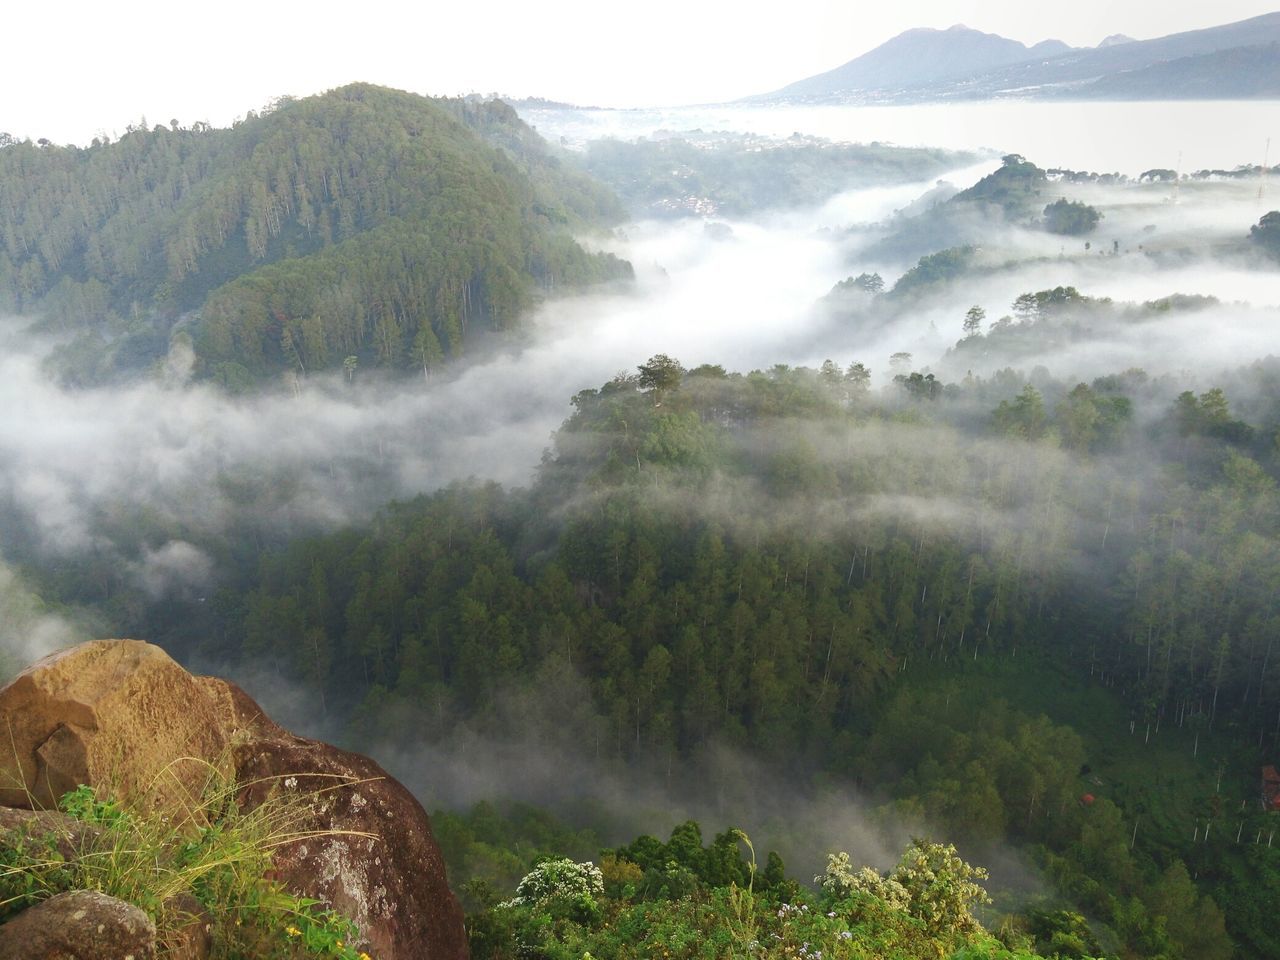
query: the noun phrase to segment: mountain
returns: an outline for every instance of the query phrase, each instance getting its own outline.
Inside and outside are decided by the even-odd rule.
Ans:
[[[910,30],[836,69],[796,82],[769,96],[779,98],[803,98],[820,97],[852,90],[890,92],[973,75],[1040,56],[1055,56],[1072,49],[1060,41],[1047,41],[1030,49],[1020,42],[971,29],[961,24],[945,30],[923,28]]]
[[[1059,39],[1048,39],[1039,42],[1028,48],[1028,52],[1032,55],[1031,59],[1042,57],[1053,57],[1071,52],[1074,48]]]
[[[98,383],[144,369],[167,355],[176,336],[195,349],[197,374],[237,388],[282,373],[360,367],[424,370],[460,353],[479,330],[511,327],[542,292],[628,274],[627,264],[583,251],[569,232],[613,223],[623,215],[618,199],[584,175],[564,168],[506,103],[438,100],[356,83],[312,98],[282,101],[262,115],[251,114],[228,129],[139,126],[117,140],[83,148],[8,140],[0,146],[0,312],[31,315],[72,340],[55,361],[67,380]]]
[[[1115,34],[1104,39],[1096,49],[1070,49],[1059,41],[1044,41],[1028,49],[1018,42],[956,26],[947,31],[911,30],[833,71],[799,81],[760,99],[841,102],[872,100],[915,102],[1007,96],[1041,96],[1114,97],[1124,95],[1163,98],[1261,96],[1280,95],[1266,47],[1280,42],[1280,11],[1229,24],[1142,41]],[[1255,48],[1253,53],[1226,56],[1227,52]],[[1128,76],[1149,69],[1154,73]]]
[[[1280,11],[1235,23],[1148,40],[1114,44],[1038,63],[1017,64],[999,68],[980,77],[966,90],[939,90],[943,95],[988,96],[1007,94],[1011,92],[1057,95],[1068,92],[1077,96],[1109,96],[1125,84],[1118,78],[1129,72],[1144,70],[1187,58],[1196,58],[1242,48],[1263,46],[1280,42]],[[1242,84],[1243,77],[1228,73],[1202,78],[1205,82],[1187,80],[1191,87],[1183,87],[1184,76],[1176,69],[1164,75],[1165,88],[1151,88],[1163,98],[1181,98],[1189,96],[1230,97]],[[1280,87],[1260,87],[1254,95],[1280,95]],[[1229,59],[1218,64],[1229,66]]]
[[[1163,62],[1139,69],[1103,76],[1084,89],[1090,97],[1133,100],[1153,99],[1242,98],[1274,96],[1280,93],[1280,42],[1265,45],[1240,47]]]

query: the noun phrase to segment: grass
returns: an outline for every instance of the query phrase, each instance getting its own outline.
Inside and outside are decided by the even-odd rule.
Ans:
[[[235,798],[248,784],[226,783],[210,763],[209,785],[199,806],[179,817],[136,812],[84,785],[62,797],[60,810],[85,826],[73,832],[68,856],[66,838],[33,827],[0,835],[0,921],[51,896],[69,890],[92,889],[140,907],[156,922],[161,957],[184,941],[193,923],[211,923],[212,960],[323,957],[345,960],[372,960],[350,944],[358,937],[354,925],[321,902],[293,894],[272,876],[274,852],[282,846],[304,839],[350,832],[315,830],[309,827],[310,807],[321,795],[351,783],[338,777],[333,787],[302,795],[279,792],[252,810],[240,810]]]

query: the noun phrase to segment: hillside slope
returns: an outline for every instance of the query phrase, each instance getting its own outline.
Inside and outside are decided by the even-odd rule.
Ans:
[[[1236,98],[1262,97],[1280,95],[1280,41],[1262,45],[1240,47],[1162,62],[1143,68],[1102,77],[1072,94],[1111,99]]]
[[[1228,51],[1280,42],[1280,11],[1238,22],[1201,30],[1184,32],[1150,40],[1118,44],[1034,64],[1022,64],[993,71],[976,82],[970,94],[987,95],[1014,90],[1045,89],[1041,92],[1050,93],[1068,86],[1078,87],[1076,94],[1087,96],[1105,95],[1110,78],[1122,79],[1128,71],[1139,71],[1187,58],[1203,57]],[[1222,69],[1213,79],[1214,83],[1198,90],[1199,94],[1212,97],[1239,95],[1233,91],[1242,73],[1228,69]],[[1187,96],[1176,76],[1166,75],[1162,97],[1169,98]],[[1218,60],[1219,68],[1230,68],[1235,64],[1228,60]],[[1244,63],[1243,71],[1246,75],[1250,67]]]
[[[568,230],[608,224],[622,215],[616,199],[584,177],[563,171],[509,108],[435,100],[359,83],[252,115],[228,129],[164,127],[130,129],[120,140],[82,148],[10,142],[0,150],[0,311],[40,315],[51,328],[83,334],[64,363],[73,379],[96,382],[145,365],[166,353],[175,320],[198,311],[192,331],[203,374],[241,385],[291,368],[299,374],[339,366],[350,356],[369,366],[427,368],[461,351],[469,331],[510,326],[541,289],[626,275],[627,265],[588,254],[573,241]]]

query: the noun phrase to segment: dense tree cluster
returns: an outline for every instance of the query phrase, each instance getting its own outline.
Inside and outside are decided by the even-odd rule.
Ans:
[[[1069,236],[1083,235],[1093,231],[1102,218],[1102,214],[1095,208],[1082,202],[1060,198],[1044,208],[1044,229],[1051,233]]]
[[[1143,303],[1126,303],[1084,294],[1072,285],[1020,294],[1011,304],[1011,310],[990,323],[985,333],[981,332],[981,318],[975,319],[970,311],[960,323],[964,336],[940,362],[940,368],[949,371],[1009,364],[1030,364],[1078,343],[1088,342],[1102,331],[1110,330],[1119,335],[1130,335],[1144,325],[1157,323],[1169,313],[1188,315],[1220,305],[1215,297],[1177,294]],[[924,278],[935,270],[922,270],[931,259],[926,257],[916,269],[921,273],[904,275],[899,285],[910,277],[921,293],[930,289]]]
[[[656,357],[635,375],[580,394],[534,489],[524,492],[460,488],[389,508],[371,532],[303,541],[264,559],[258,584],[237,601],[229,628],[251,655],[272,658],[336,693],[361,676],[379,703],[387,690],[411,702],[442,702],[465,712],[482,709],[496,685],[530,673],[546,657],[563,657],[593,681],[603,743],[622,756],[688,749],[713,732],[775,751],[829,750],[903,662],[1041,643],[1128,675],[1165,710],[1213,715],[1229,704],[1264,719],[1280,702],[1270,680],[1268,597],[1280,577],[1276,482],[1252,455],[1266,445],[1229,416],[1220,390],[1176,401],[1146,441],[1183,466],[1166,478],[1137,479],[1144,468],[1117,452],[1120,438],[1137,447],[1126,381],[1035,385],[1014,379],[975,437],[961,427],[997,381],[947,385],[919,373],[901,377],[902,397],[892,405],[868,392],[862,365],[728,375],[715,366],[684,372],[671,358]],[[1111,597],[1103,615],[1077,604],[1080,570],[1092,570],[1087,586]],[[1072,639],[1061,637],[1064,617],[1079,623]]]
[[[631,373],[580,393],[529,490],[467,484],[385,508],[370,526],[273,545],[253,522],[208,549],[228,559],[226,586],[208,601],[148,605],[102,564],[62,570],[63,583],[108,596],[125,629],[183,647],[195,635],[201,656],[236,656],[298,682],[359,738],[398,737],[407,723],[426,740],[447,740],[461,723],[495,730],[506,704],[532,690],[557,703],[557,724],[597,761],[673,776],[710,743],[730,744],[777,763],[880,786],[894,818],[928,820],[965,845],[1012,839],[1031,848],[1061,888],[1140,956],[1221,956],[1220,903],[1229,903],[1232,934],[1264,950],[1274,937],[1263,896],[1280,882],[1266,849],[1266,823],[1243,811],[1233,829],[1261,845],[1250,860],[1183,837],[1227,816],[1217,792],[1172,800],[1160,824],[1137,836],[1133,801],[1118,795],[1082,807],[1082,770],[1096,748],[1031,704],[1010,705],[986,695],[981,712],[961,705],[970,687],[945,683],[985,664],[1052,662],[1075,677],[1093,677],[1132,711],[1131,734],[1153,726],[1273,746],[1277,711],[1274,593],[1280,583],[1280,502],[1276,489],[1277,367],[1261,363],[1198,393],[1182,394],[1136,370],[1080,384],[1007,372],[950,383],[899,358],[899,375],[876,391],[865,363],[733,373],[657,355]],[[529,865],[477,840],[462,842],[462,860],[497,882]],[[1065,288],[1026,296],[1029,327],[1050,322],[1059,303],[1083,310],[1078,292]],[[1028,937],[1079,939],[1070,916],[1050,912]],[[1195,923],[1159,925],[1170,903]],[[676,884],[684,874],[657,872],[653,884]]]
[[[1022,218],[1032,210],[1047,182],[1046,172],[1020,155],[1012,154],[1003,157],[1001,167],[971,187],[957,194],[948,204],[953,207],[969,204],[983,205],[999,208],[1007,219],[1012,220]]]
[[[916,265],[907,270],[896,282],[890,293],[892,297],[901,297],[926,291],[935,286],[957,278],[965,274],[973,264],[977,249],[970,246],[962,246],[943,250],[921,257]]]
[[[609,222],[621,214],[616,200],[581,175],[562,169],[507,107],[435,101],[368,85],[352,85],[317,97],[281,103],[230,128],[132,127],[121,139],[81,148],[15,143],[0,150],[0,310],[42,313],[55,328],[84,331],[89,354],[142,334],[142,360],[165,352],[170,324],[187,311],[197,310],[195,346],[205,372],[231,384],[289,369],[298,373],[338,367],[351,355],[370,365],[425,369],[460,350],[470,327],[506,328],[538,291],[629,275],[628,265],[581,250],[565,229]]]
[[[727,216],[748,216],[767,209],[818,205],[843,190],[887,184],[927,180],[974,158],[938,149],[901,147],[884,144],[841,144],[795,134],[783,142],[739,134],[696,134],[631,141],[608,139],[591,141],[582,160],[585,169],[618,192],[635,210],[651,216],[685,216],[712,212]]]
[[[1046,204],[1051,172],[1055,183],[1107,182],[1111,179],[1059,170],[1045,171],[1016,153],[1005,156],[1000,166],[969,188],[940,196],[927,203],[922,199],[918,208],[910,207],[898,212],[888,223],[889,231],[872,249],[873,254],[894,259],[926,256],[936,253],[990,246],[993,230],[1011,224],[1068,236],[1089,234],[1103,217],[1100,210],[1064,195]]]
[[[1261,217],[1258,223],[1250,228],[1250,239],[1272,255],[1280,257],[1280,211],[1271,211]]]

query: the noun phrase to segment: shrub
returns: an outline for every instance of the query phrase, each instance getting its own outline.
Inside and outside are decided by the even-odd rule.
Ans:
[[[565,915],[581,922],[590,922],[600,915],[598,899],[604,895],[604,883],[601,869],[591,862],[577,863],[567,858],[546,859],[521,880],[517,887],[515,897],[498,906],[503,907],[526,907],[548,911],[554,914]]]
[[[968,934],[980,931],[981,927],[971,913],[972,906],[991,902],[984,889],[976,882],[989,876],[985,869],[971,866],[958,856],[955,847],[916,839],[910,845],[895,868],[885,877],[867,866],[854,872],[847,852],[829,855],[826,872],[814,879],[831,899],[843,900],[863,895],[870,896],[893,909],[901,910],[922,921],[932,934]]]
[[[286,957],[318,956],[352,960],[371,960],[351,945],[359,934],[352,923],[318,901],[292,894],[271,877],[273,850],[284,844],[318,834],[303,828],[309,796],[282,795],[244,813],[235,804],[236,785],[221,784],[208,791],[203,805],[187,819],[132,812],[113,799],[99,798],[91,788],[83,785],[61,798],[61,810],[87,826],[72,839],[72,856],[60,852],[58,838],[29,828],[0,836],[0,920],[60,892],[81,889],[95,890],[140,907],[155,921],[162,956],[192,920],[189,910],[180,906],[186,896],[193,897],[212,920],[213,960],[255,956]]]

